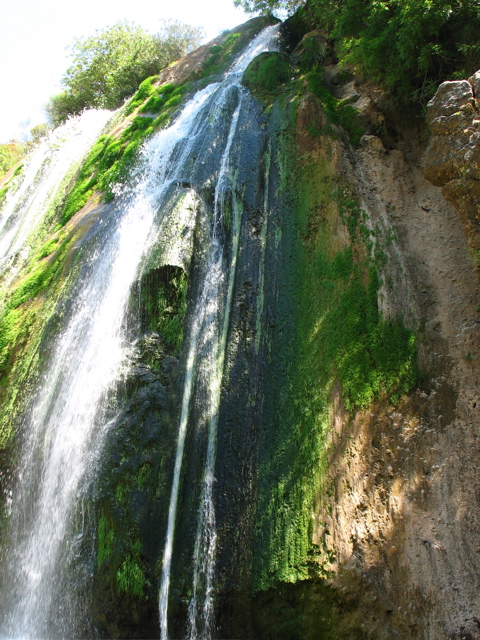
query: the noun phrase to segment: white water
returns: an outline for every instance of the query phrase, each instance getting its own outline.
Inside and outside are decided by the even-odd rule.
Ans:
[[[199,295],[189,337],[186,374],[165,545],[160,594],[160,626],[162,639],[168,637],[168,599],[178,496],[190,405],[201,356],[203,384],[208,391],[208,443],[195,547],[194,592],[190,608],[190,637],[209,637],[213,618],[213,583],[215,564],[216,537],[213,495],[218,414],[242,210],[233,196],[232,247],[230,263],[226,264],[221,229],[223,200],[233,188],[229,177],[232,146],[245,93],[238,83],[250,60],[270,45],[276,28],[269,28],[253,42],[223,83],[210,84],[191,99],[171,126],[151,139],[142,150],[143,160],[131,187],[118,194],[113,215],[107,227],[109,232],[93,244],[84,276],[75,293],[75,300],[69,318],[56,340],[48,369],[39,387],[28,424],[23,425],[26,438],[21,461],[18,488],[13,497],[11,519],[15,545],[6,573],[10,591],[5,598],[1,635],[10,638],[47,638],[72,636],[76,627],[75,593],[67,599],[62,592],[76,581],[69,573],[78,551],[78,539],[72,539],[72,531],[83,531],[77,522],[79,505],[92,478],[111,423],[107,419],[126,348],[123,325],[130,292],[143,260],[154,240],[163,214],[162,200],[173,183],[189,180],[193,146],[210,145],[235,95],[237,100],[216,174],[215,202],[210,251],[205,278]],[[51,205],[69,162],[43,149],[25,172],[31,182],[17,191],[4,210],[2,219],[5,260],[13,260],[19,251],[28,251],[28,235]]]
[[[12,261],[16,257],[17,267],[21,266],[19,258],[27,258],[29,250],[28,238],[53,204],[64,179],[80,162],[112,115],[109,111],[90,110],[77,117],[71,119],[45,137],[26,159],[19,186],[11,195],[7,193],[7,198],[0,212],[0,272],[7,269],[12,269]]]
[[[215,192],[212,241],[206,274],[194,312],[194,319],[189,339],[189,347],[172,488],[170,501],[159,604],[161,639],[168,640],[168,603],[175,525],[185,442],[187,432],[190,408],[199,358],[202,358],[202,375],[205,379],[208,401],[206,412],[208,427],[207,451],[204,472],[204,480],[199,508],[194,556],[193,594],[189,606],[189,640],[201,640],[210,638],[214,613],[214,589],[213,585],[217,536],[213,496],[218,417],[228,329],[238,248],[241,217],[241,210],[234,197],[230,168],[231,150],[242,106],[244,91],[240,84],[243,73],[251,60],[263,51],[275,48],[277,27],[268,27],[249,46],[217,90],[218,96],[210,118],[218,118],[233,88],[238,92],[238,103],[231,120],[227,142],[221,159]],[[224,200],[228,192],[233,194],[232,255],[230,265],[225,262],[223,242],[219,230],[221,226]],[[226,283],[227,299],[222,301],[222,292]]]
[[[216,86],[208,86],[191,100],[173,125],[160,133],[148,143],[143,151],[143,164],[133,192],[127,191],[119,198],[118,223],[90,258],[91,266],[89,276],[77,294],[71,320],[57,340],[52,361],[37,396],[30,423],[24,427],[28,436],[19,468],[23,471],[19,480],[20,490],[13,498],[12,521],[20,533],[10,568],[11,582],[14,586],[4,625],[6,637],[24,638],[63,637],[72,632],[69,619],[73,612],[55,612],[55,601],[63,570],[67,571],[70,559],[69,539],[77,506],[82,498],[82,489],[94,473],[94,465],[109,428],[106,413],[122,361],[125,347],[122,326],[131,285],[136,277],[141,260],[154,238],[154,222],[162,197],[177,174],[182,175],[182,161],[187,157],[198,127],[198,114]],[[181,142],[180,161],[171,162]],[[39,473],[37,461],[40,454],[44,456]],[[57,617],[54,630],[50,620]]]

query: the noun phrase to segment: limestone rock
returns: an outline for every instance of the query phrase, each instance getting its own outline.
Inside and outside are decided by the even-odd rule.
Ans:
[[[385,154],[385,148],[382,141],[378,136],[370,135],[363,135],[360,141],[360,145],[362,148],[371,150],[378,153]]]
[[[468,81],[472,87],[474,96],[477,100],[480,98],[480,70],[468,79]]]
[[[424,175],[432,184],[442,187],[442,192],[446,199],[454,205],[461,215],[471,250],[478,250],[480,243],[480,236],[478,232],[479,213],[480,149],[480,119],[478,111],[478,101],[474,98],[480,95],[480,70],[468,80],[442,83],[434,97],[428,104],[427,117],[432,135],[430,142],[422,160],[422,168]]]
[[[441,84],[432,100],[427,104],[427,119],[430,125],[437,117],[452,115],[459,111],[462,106],[468,104],[473,96],[472,85],[466,80],[460,81],[448,81]]]

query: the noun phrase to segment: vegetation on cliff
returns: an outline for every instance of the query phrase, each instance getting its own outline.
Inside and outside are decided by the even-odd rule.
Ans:
[[[353,181],[343,174],[337,162],[339,141],[326,126],[322,132],[312,131],[298,115],[298,105],[304,96],[292,99],[287,91],[273,107],[270,126],[282,128],[275,159],[281,171],[279,192],[294,221],[285,222],[277,241],[284,259],[276,276],[287,295],[279,296],[275,303],[276,327],[271,331],[272,359],[266,397],[265,430],[262,434],[253,577],[253,590],[264,591],[278,584],[328,577],[329,558],[312,544],[312,515],[316,493],[322,485],[331,426],[331,412],[334,399],[353,416],[380,398],[387,398],[394,404],[418,383],[417,340],[413,331],[405,327],[401,318],[386,318],[379,309],[380,289],[387,279],[389,246],[395,241],[390,233],[372,220],[360,203]],[[308,100],[320,121],[319,104],[311,94]],[[297,130],[297,146],[291,135]]]
[[[480,4],[475,0],[308,0],[304,3],[287,0],[235,0],[235,4],[249,11],[265,13],[277,9],[300,6],[293,20],[302,23],[306,32],[316,28],[326,29],[334,41],[339,59],[342,63],[350,65],[370,79],[381,83],[393,92],[397,98],[425,102],[432,96],[440,82],[451,79],[468,77],[480,67]]]

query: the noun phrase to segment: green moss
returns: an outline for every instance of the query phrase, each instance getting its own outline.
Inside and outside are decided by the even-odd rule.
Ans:
[[[312,71],[305,75],[308,91],[317,96],[322,104],[331,123],[342,127],[346,132],[350,142],[357,147],[364,132],[363,128],[359,126],[357,119],[357,112],[352,106],[337,99],[332,95],[325,81],[323,72],[318,71]]]
[[[119,593],[123,592],[138,597],[143,597],[144,593],[145,576],[141,565],[139,556],[140,550],[140,541],[138,540],[132,547],[132,553],[128,553],[121,566],[118,570],[116,575],[117,589]]]
[[[7,183],[1,190],[0,188],[0,206],[2,205],[6,198],[8,192],[11,185]]]
[[[43,244],[38,252],[35,257],[38,261],[49,256],[57,250],[62,240],[62,236],[60,234],[56,234],[56,235]]]
[[[37,312],[35,302],[36,298],[47,291],[55,277],[57,272],[61,270],[70,239],[56,237],[43,245],[40,250],[31,261],[24,276],[15,284],[6,297],[0,316],[0,378],[4,387],[6,383],[5,378],[8,374],[16,354],[16,350],[20,341],[25,339],[25,327],[31,327],[36,318]],[[43,257],[52,254],[50,258]]]
[[[39,349],[51,315],[61,294],[75,278],[76,262],[70,249],[73,243],[88,229],[84,226],[75,233],[67,226],[57,233],[53,233],[61,211],[67,186],[71,181],[71,172],[68,172],[57,191],[51,199],[48,207],[39,223],[31,232],[27,242],[31,250],[29,260],[21,269],[11,284],[2,291],[2,303],[0,314],[0,449],[7,447],[14,435],[17,417],[23,410],[25,401],[41,368],[45,350]]]
[[[119,594],[124,593],[136,597],[143,597],[145,588],[147,584],[141,558],[141,541],[134,535],[129,535],[127,541],[123,540],[119,543],[119,534],[117,525],[104,514],[103,510],[98,523],[97,560],[97,567],[104,572],[106,580]]]
[[[237,31],[228,34],[222,44],[214,45],[210,48],[210,55],[203,65],[202,70],[198,77],[206,78],[212,75],[224,73],[232,62],[235,56],[239,54],[253,37],[272,22],[272,16],[269,17],[259,18],[254,22],[246,24]]]
[[[140,467],[139,473],[137,479],[137,485],[139,489],[145,488],[148,484],[152,476],[152,468],[150,463],[146,463]]]
[[[122,184],[127,178],[132,167],[137,159],[139,149],[146,138],[152,134],[157,128],[167,125],[171,116],[181,102],[189,86],[175,87],[171,85],[165,85],[167,89],[163,97],[153,96],[139,112],[156,111],[161,110],[160,115],[154,120],[148,117],[140,116],[135,117],[131,123],[122,133],[119,139],[107,135],[101,136],[96,142],[82,166],[77,176],[75,183],[66,200],[60,220],[60,225],[64,225],[78,211],[84,206],[96,191],[104,192],[104,201],[108,202],[112,200],[115,194],[115,185]],[[150,85],[153,79],[148,79],[144,88],[138,92],[137,103],[141,96],[147,97],[152,94],[156,94],[156,89]],[[153,98],[156,102],[147,107]]]
[[[184,335],[183,325],[187,307],[187,300],[188,280],[183,270],[170,280],[168,292],[162,292],[158,298],[158,308],[161,319],[160,322],[160,328],[161,332],[168,342],[173,345],[177,351],[183,343]]]
[[[268,304],[275,321],[270,337],[269,387],[267,391],[263,432],[261,439],[253,567],[253,586],[255,591],[263,591],[279,583],[293,583],[309,578],[315,497],[324,476],[332,397],[340,395],[347,410],[352,413],[384,398],[394,403],[417,383],[419,376],[416,358],[416,337],[399,319],[383,318],[378,307],[378,296],[386,257],[379,231],[375,235],[369,230],[368,219],[350,187],[340,182],[328,146],[311,158],[303,156],[300,163],[295,152],[294,128],[285,127],[296,107],[286,99],[282,108],[277,102],[271,114],[284,127],[277,139],[279,146],[274,161],[279,170],[279,197],[284,199],[288,212],[278,235],[279,246],[271,239],[271,250],[283,257],[276,270],[277,288],[283,294]],[[316,564],[317,575],[329,569]],[[348,234],[338,232],[342,225]]]
[[[155,92],[139,110],[139,113],[156,113],[165,105],[172,93],[177,92],[182,88],[178,87],[171,83],[167,83],[157,87]]]
[[[391,395],[393,402],[416,383],[418,375],[416,364],[416,342],[414,334],[397,322],[386,321],[380,317],[377,304],[379,282],[376,268],[372,265],[368,271],[361,265],[352,262],[351,256],[340,251],[330,259],[319,249],[316,256],[317,293],[319,306],[323,311],[321,320],[314,329],[316,348],[323,359],[318,383],[328,388],[328,382],[332,375],[339,381],[347,410],[351,411],[364,408],[383,395]]]
[[[98,568],[100,568],[104,562],[108,562],[114,550],[115,544],[115,534],[114,529],[109,527],[108,519],[102,512],[98,526],[98,541],[97,564]]]
[[[58,236],[43,245],[39,252],[33,259],[25,277],[19,281],[10,295],[7,303],[5,307],[7,309],[18,307],[28,300],[33,299],[41,293],[46,291],[57,271],[63,264],[63,259],[70,241],[68,237],[62,241]],[[52,256],[47,259],[42,258],[45,255],[49,256],[54,252]]]
[[[175,352],[181,347],[184,337],[184,320],[186,313],[187,305],[188,280],[184,271],[178,267],[166,266],[148,273],[142,280],[140,291],[140,296],[142,323],[143,330],[158,332],[166,341]]]
[[[24,165],[21,162],[16,168],[13,173],[5,182],[2,188],[0,188],[0,209],[3,204],[10,189],[16,182],[14,179],[22,173]]]
[[[249,64],[242,78],[242,83],[251,90],[253,94],[264,100],[271,100],[273,96],[277,95],[284,85],[290,81],[291,73],[290,65],[288,57],[284,54],[276,52],[264,52],[259,55],[253,60]]]
[[[152,84],[158,79],[158,75],[154,75],[144,80],[140,85],[138,90],[132,97],[128,102],[126,106],[126,115],[129,115],[147,99],[155,93],[155,88]]]
[[[73,215],[83,207],[94,192],[96,186],[98,181],[98,168],[109,147],[116,141],[108,136],[104,135],[99,138],[93,146],[82,166],[79,172],[74,185],[66,199],[60,219],[60,225],[64,225],[70,220]]]
[[[108,584],[117,594],[127,594],[132,600],[148,598],[152,568],[147,562],[144,550],[145,538],[145,519],[148,515],[148,509],[156,479],[155,464],[158,473],[158,459],[157,442],[153,443],[148,438],[146,425],[151,423],[151,409],[146,408],[146,413],[137,412],[134,422],[123,423],[118,425],[119,440],[110,443],[111,447],[108,451],[109,463],[102,471],[99,482],[100,500],[98,505],[99,515],[97,529],[97,580],[103,585]],[[150,446],[145,447],[145,442],[150,442]]]
[[[202,70],[202,77],[207,77],[214,74],[223,73],[225,70],[227,65],[231,62],[232,56],[239,52],[243,47],[245,39],[240,32],[232,33],[227,36],[223,44],[215,45],[212,46],[209,51],[210,55],[204,64]]]

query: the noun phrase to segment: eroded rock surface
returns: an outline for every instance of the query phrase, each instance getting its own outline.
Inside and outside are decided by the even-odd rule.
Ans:
[[[384,289],[383,307],[385,315],[401,314],[407,322],[422,323],[420,356],[427,378],[422,388],[402,401],[398,407],[379,405],[349,421],[338,396],[332,407],[330,470],[319,503],[316,533],[318,546],[324,548],[324,557],[335,558],[328,568],[333,570],[333,583],[347,602],[356,602],[359,625],[378,638],[479,639],[479,594],[478,449],[479,418],[478,297],[476,277],[458,213],[442,196],[440,188],[432,186],[422,177],[419,165],[419,149],[385,151],[379,139],[368,135],[356,153],[352,169],[371,220],[380,220],[395,232],[394,249],[389,264],[391,286]],[[464,97],[466,83],[458,83]]]
[[[425,176],[432,184],[442,187],[442,192],[446,199],[460,212],[471,251],[477,256],[480,248],[480,235],[478,230],[479,218],[480,186],[480,70],[467,80],[442,83],[434,97],[428,105],[427,118],[432,135],[430,142],[422,161],[422,168]]]

